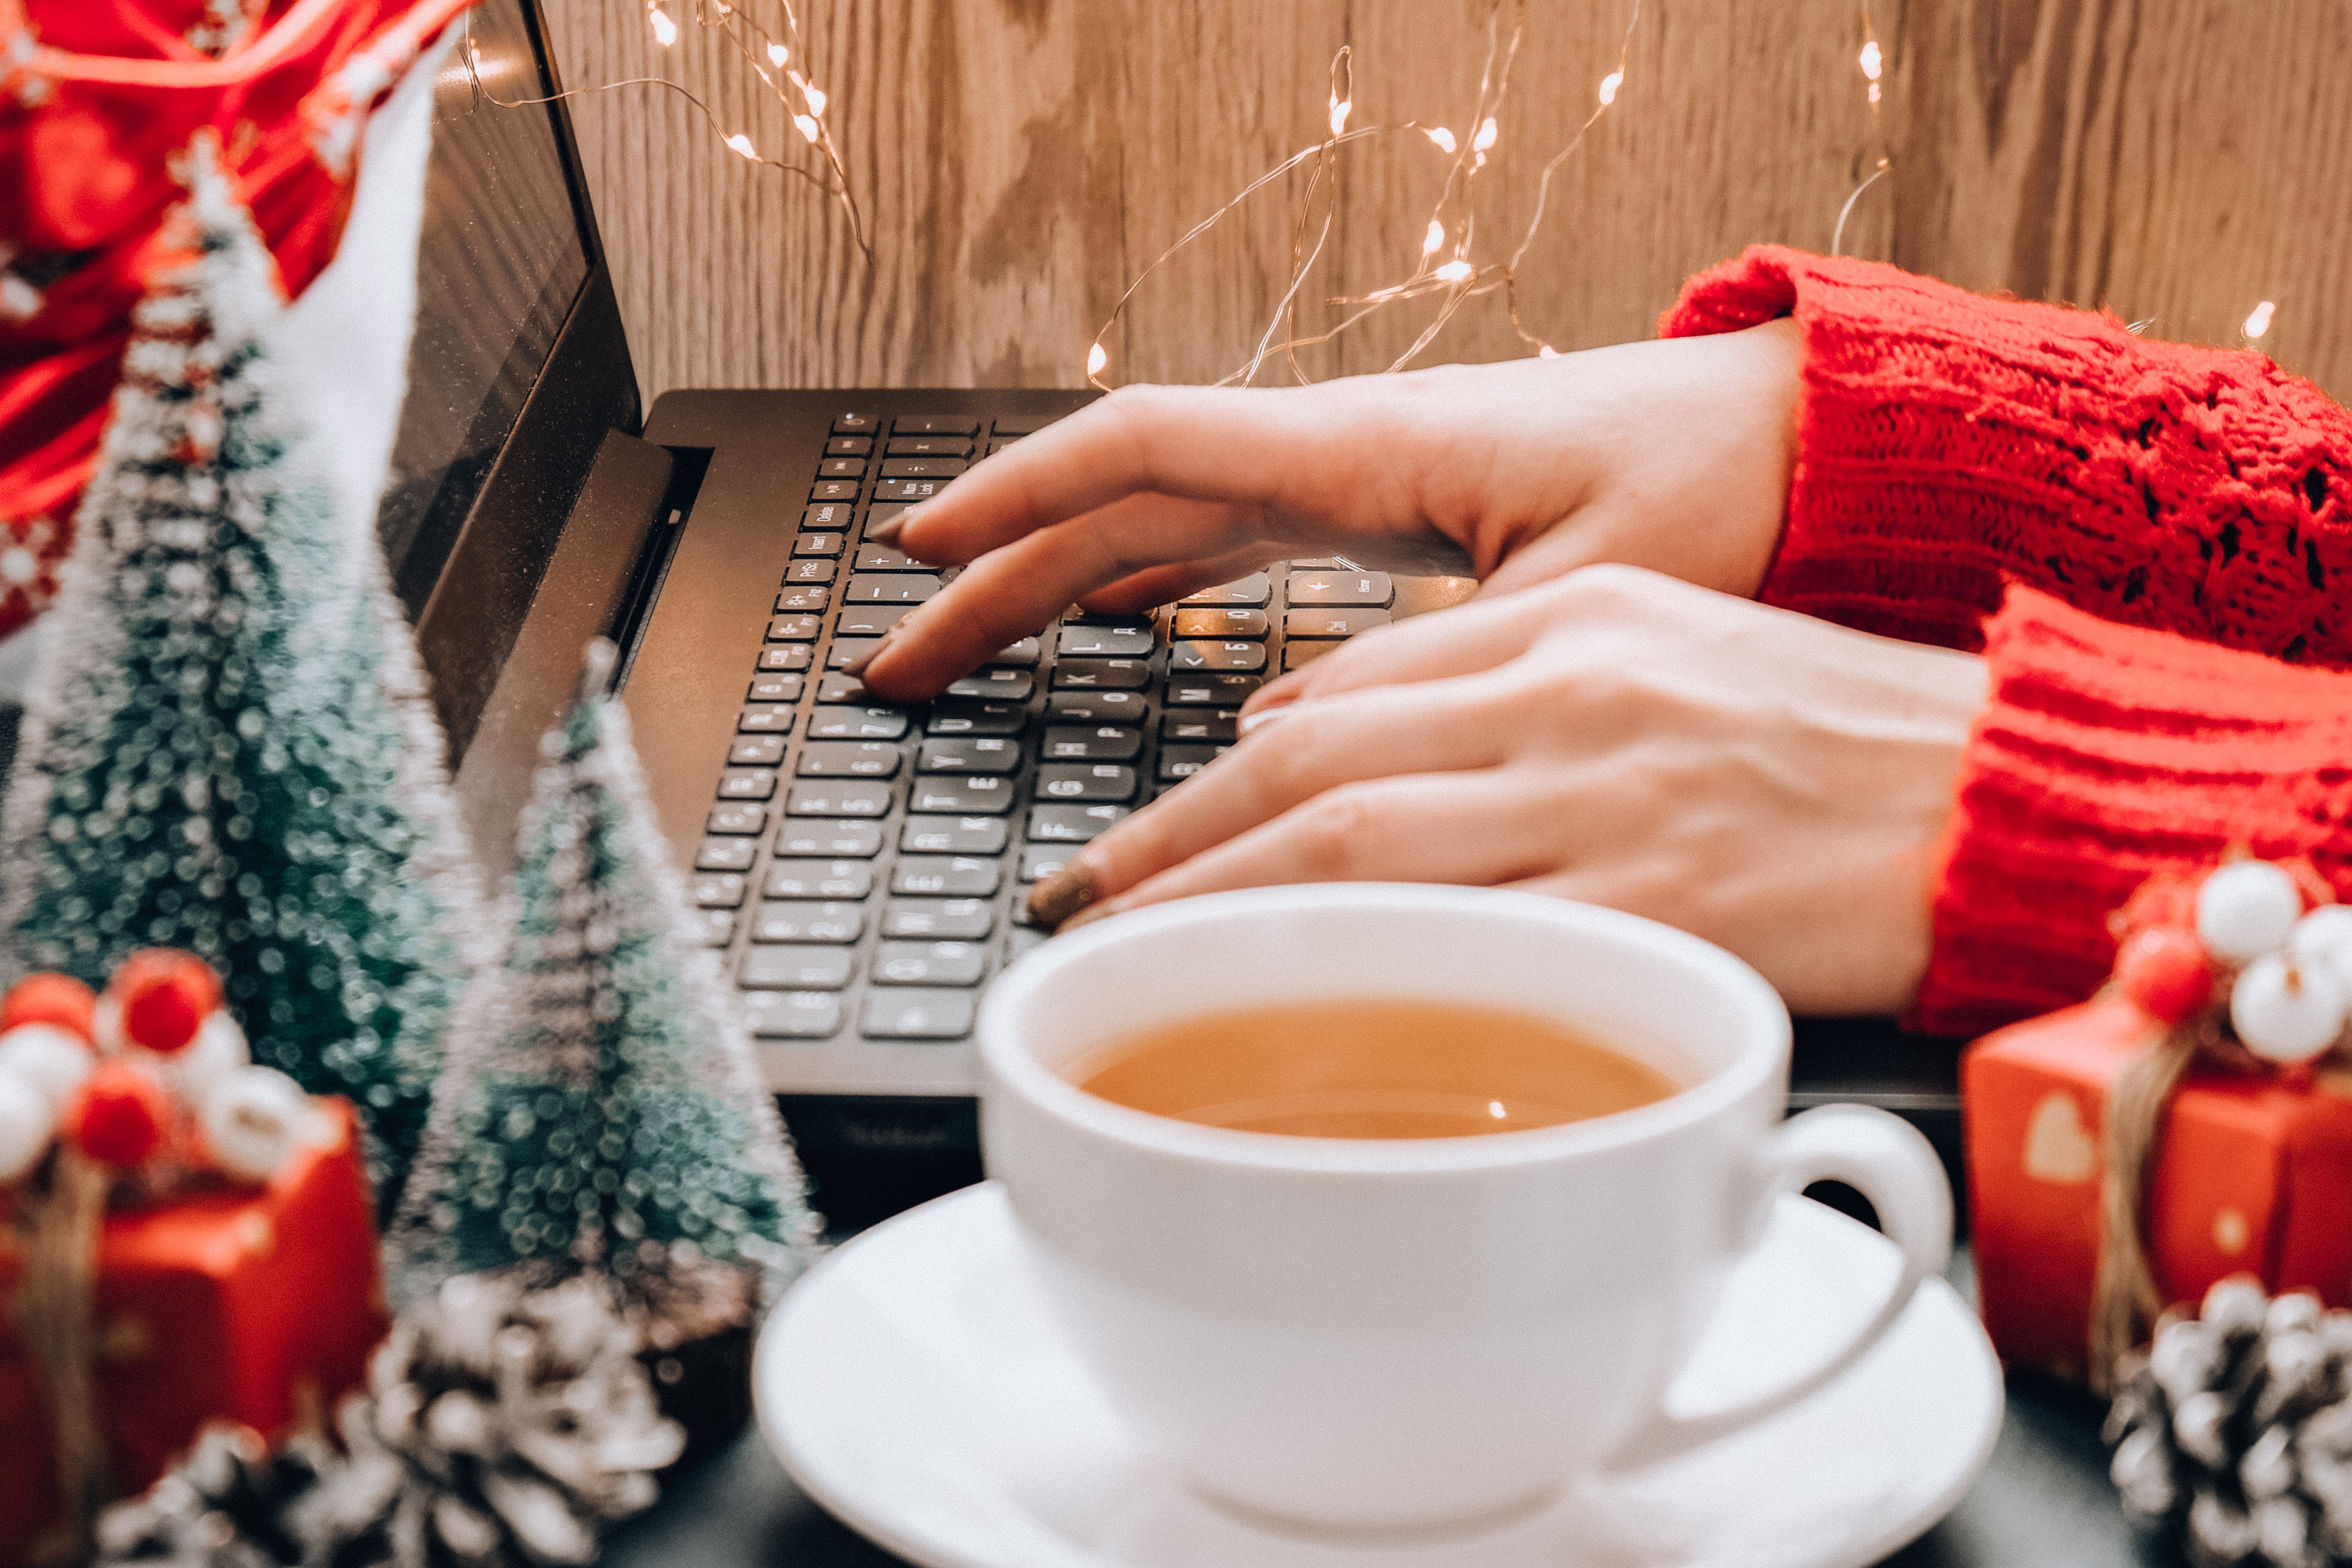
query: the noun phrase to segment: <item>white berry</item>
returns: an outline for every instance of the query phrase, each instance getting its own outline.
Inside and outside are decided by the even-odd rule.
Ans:
[[[2244,963],[2280,948],[2286,942],[2303,910],[2301,894],[2292,877],[2279,866],[2263,861],[2243,861],[2220,868],[2207,877],[2198,894],[2196,914],[2197,933],[2210,954],[2226,963]]]
[[[2331,1047],[2346,1027],[2347,1000],[2345,989],[2327,973],[2294,965],[2282,954],[2271,953],[2255,960],[2238,975],[2231,998],[2231,1018],[2240,1038],[2256,1056],[2276,1062],[2300,1062],[2316,1056]]]
[[[0,1035],[0,1071],[16,1076],[41,1090],[54,1114],[58,1113],[96,1065],[92,1050],[75,1034],[52,1025],[28,1022]]]
[[[2298,963],[2325,971],[2352,995],[2352,905],[2330,904],[2316,908],[2297,921],[2286,951]]]
[[[44,1089],[17,1073],[0,1071],[0,1185],[16,1181],[28,1173],[42,1156],[53,1140],[57,1121],[56,1113]]]
[[[190,1044],[173,1058],[184,1102],[192,1106],[201,1103],[226,1075],[251,1064],[250,1050],[244,1032],[226,1009],[216,1009],[201,1026]]]
[[[201,1099],[196,1111],[199,1127],[217,1163],[230,1175],[261,1182],[276,1175],[304,1141],[310,1129],[313,1113],[307,1096],[290,1078],[271,1068],[247,1066],[226,1072]]]

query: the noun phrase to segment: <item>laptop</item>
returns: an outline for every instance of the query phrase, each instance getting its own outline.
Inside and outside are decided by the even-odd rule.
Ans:
[[[1290,561],[1143,616],[1067,616],[1009,647],[928,705],[881,704],[842,668],[946,577],[865,535],[873,525],[1083,405],[1093,394],[1055,389],[677,390],[645,411],[564,105],[495,108],[452,66],[437,88],[410,392],[379,521],[394,582],[417,627],[476,847],[495,868],[508,857],[543,732],[572,688],[583,642],[607,634],[624,647],[619,681],[662,826],[693,887],[703,934],[740,994],[766,1077],[820,1171],[830,1149],[884,1160],[969,1159],[976,1148],[972,1011],[990,977],[1045,935],[1022,922],[1026,892],[1095,834],[1210,765],[1234,736],[1235,710],[1264,679],[1322,656],[1362,631],[1464,599],[1469,580],[1391,576],[1338,559]],[[1844,1022],[1801,1026],[1795,1103],[1862,1099],[1905,1112],[1957,1152],[1955,1046],[1901,1037],[1886,1024]],[[487,78],[559,92],[535,0],[483,0],[470,25]]]

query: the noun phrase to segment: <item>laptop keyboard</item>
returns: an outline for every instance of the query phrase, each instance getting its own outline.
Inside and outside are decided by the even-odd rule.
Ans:
[[[1390,577],[1334,560],[1296,562],[1202,592],[1149,615],[1108,618],[1073,614],[1008,647],[929,704],[883,705],[841,668],[951,576],[863,538],[867,528],[938,491],[968,467],[1042,426],[1045,419],[851,413],[836,416],[805,502],[697,857],[694,889],[707,944],[724,949],[754,1035],[770,1041],[956,1042],[968,1037],[985,980],[1045,935],[1023,921],[1030,885],[1059,869],[1087,839],[1209,766],[1234,741],[1238,707],[1272,673],[1298,667],[1390,618],[1396,591]]]

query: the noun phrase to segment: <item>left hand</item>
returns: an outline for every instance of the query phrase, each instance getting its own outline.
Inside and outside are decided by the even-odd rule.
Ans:
[[[1094,915],[1213,890],[1315,880],[1435,881],[1521,888],[1657,918],[1721,944],[1758,967],[1798,1012],[1895,1014],[1912,1002],[1928,959],[1933,850],[1949,816],[1962,750],[1988,689],[1980,658],[1862,634],[1630,567],[1602,565],[1369,634],[1260,694],[1244,711],[1245,740],[1195,779],[1096,838],[1034,900],[1043,911]]]

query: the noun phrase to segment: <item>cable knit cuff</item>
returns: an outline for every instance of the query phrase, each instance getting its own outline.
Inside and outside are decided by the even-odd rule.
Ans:
[[[2234,844],[2269,859],[2306,855],[2341,894],[2352,890],[2352,674],[2315,670],[2096,619],[2032,590],[2017,589],[1985,630],[1991,693],[1967,750],[1935,912],[1934,956],[1920,995],[1918,1024],[1936,1034],[1969,1035],[2084,999],[2107,977],[2115,953],[2106,918],[2151,873],[2210,864]]]
[[[1760,598],[1879,635],[1974,650],[2007,583],[2023,583],[2104,617],[2306,662],[2352,666],[2352,416],[2260,355],[2142,341],[2108,314],[1982,297],[1884,265],[1761,246],[1692,280],[1660,325],[1664,336],[1725,331],[1793,314],[1805,331],[1804,393],[1785,533]]]

